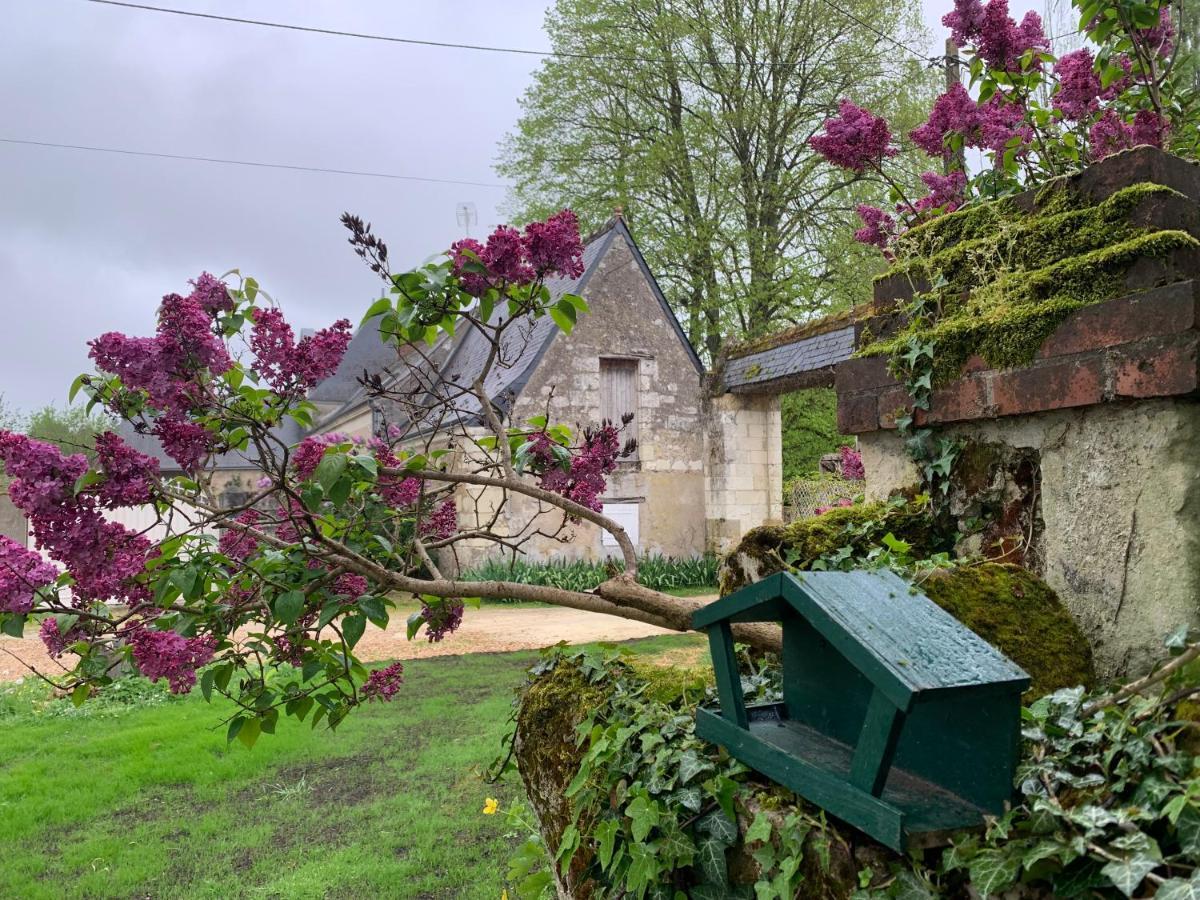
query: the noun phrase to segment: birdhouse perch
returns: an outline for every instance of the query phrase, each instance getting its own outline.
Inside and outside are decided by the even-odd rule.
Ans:
[[[983,825],[984,815],[1000,815],[1013,794],[1012,780],[1019,752],[1020,699],[1030,680],[1024,671],[902,579],[888,571],[777,573],[695,612],[693,626],[708,633],[720,708],[700,708],[697,713],[697,735],[725,747],[731,755],[897,851],[944,843],[952,831]],[[737,668],[731,624],[777,620],[783,629],[783,702],[745,706]]]

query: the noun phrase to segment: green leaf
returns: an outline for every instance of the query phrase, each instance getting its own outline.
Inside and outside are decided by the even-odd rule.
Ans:
[[[769,841],[772,834],[772,826],[770,820],[766,814],[760,812],[756,816],[752,824],[745,834],[744,841],[748,844],[756,841],[761,842]]]
[[[406,623],[407,640],[411,641],[416,635],[425,621],[424,617],[421,611],[416,611],[408,616]]]
[[[364,324],[369,320],[385,312],[393,310],[393,304],[391,298],[380,298],[372,303],[362,318],[360,325]]]
[[[227,732],[227,742],[232,742],[237,736],[244,725],[246,718],[239,716],[230,721]]]
[[[358,606],[372,623],[382,629],[386,629],[390,617],[387,609],[382,599],[372,595],[364,595],[358,599]]]
[[[1124,895],[1130,898],[1144,880],[1146,876],[1159,865],[1159,861],[1142,854],[1135,854],[1123,860],[1110,862],[1103,867],[1101,871]]]
[[[1011,885],[1016,879],[1020,869],[1020,859],[1016,855],[1011,856],[998,850],[988,849],[982,851],[971,860],[968,868],[972,886],[985,898],[994,893],[998,893]]]
[[[78,707],[82,705],[90,694],[91,686],[85,682],[79,684],[72,690],[70,698],[73,706]]]
[[[695,751],[689,750],[682,754],[679,761],[679,784],[684,785],[701,773],[712,769],[712,764],[708,761],[699,757]]]
[[[570,334],[573,329],[575,323],[573,317],[564,312],[562,308],[557,305],[549,309],[549,314],[553,320],[564,333]],[[573,315],[573,307],[567,306],[566,308],[571,310]]]
[[[202,695],[206,701],[211,701],[211,696],[215,674],[214,669],[210,667],[203,672],[200,680],[200,684]]]
[[[729,846],[736,842],[738,835],[738,830],[735,819],[725,813],[723,808],[710,813],[699,820],[696,827],[701,832],[707,834]]]
[[[347,644],[350,648],[354,647],[365,631],[367,620],[365,616],[357,614],[347,615],[343,620],[342,625],[343,635]]]
[[[237,738],[242,744],[248,748],[252,748],[256,742],[262,730],[261,723],[258,718],[246,718],[237,733]]]
[[[1200,812],[1194,806],[1188,805],[1180,813],[1175,823],[1181,851],[1196,860],[1200,860]]]
[[[351,493],[353,484],[351,479],[348,476],[344,476],[337,480],[327,493],[328,499],[336,506],[340,507],[348,500]]]
[[[17,614],[4,614],[0,616],[0,632],[9,636],[17,638],[23,637],[26,616]]]
[[[1194,875],[1191,880],[1176,878],[1169,879],[1160,885],[1155,895],[1155,900],[1200,900],[1200,874]]]
[[[349,460],[343,453],[332,453],[326,452],[314,472],[314,480],[318,483],[328,492],[345,471]]]
[[[629,805],[624,812],[631,820],[631,829],[634,840],[638,842],[644,841],[654,827],[658,825],[661,820],[661,808],[657,802],[645,794],[639,794]]]
[[[594,828],[594,837],[598,844],[597,854],[602,870],[607,871],[612,858],[617,833],[621,829],[618,821],[614,819],[606,819]]]
[[[697,860],[705,881],[717,885],[726,885],[728,880],[726,856],[726,844],[711,837],[700,842],[698,847]]]
[[[72,403],[79,390],[90,378],[90,376],[86,374],[81,374],[75,378],[70,387],[68,395],[68,404]]]
[[[295,624],[304,608],[306,598],[302,591],[293,590],[280,595],[274,603],[274,612],[277,619],[288,625]]]

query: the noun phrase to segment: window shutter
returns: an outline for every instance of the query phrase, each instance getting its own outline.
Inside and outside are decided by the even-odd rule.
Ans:
[[[639,361],[624,359],[600,359],[600,407],[601,419],[608,419],[619,427],[623,416],[632,413],[635,417],[623,434],[624,438],[638,439],[640,411],[638,407],[638,389]]]

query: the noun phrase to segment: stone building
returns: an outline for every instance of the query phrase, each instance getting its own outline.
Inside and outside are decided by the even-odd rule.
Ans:
[[[579,430],[604,419],[619,421],[627,412],[635,415],[626,435],[637,437],[637,454],[619,463],[604,497],[605,512],[623,525],[641,552],[688,557],[706,550],[706,436],[703,424],[703,366],[666,301],[622,218],[615,218],[585,242],[583,274],[577,279],[555,279],[546,284],[554,297],[568,292],[585,296],[590,309],[566,335],[547,317],[506,331],[505,365],[494,366],[485,384],[491,400],[517,424],[540,413]],[[482,367],[487,345],[479,332],[468,328],[433,345],[398,348],[383,343],[370,321],[357,331],[337,371],[309,394],[320,415],[312,433],[340,432],[351,437],[368,437],[404,417],[394,404],[371,399],[359,380],[364,373],[380,376],[393,392],[415,387],[436,391],[439,384],[472,384]],[[568,542],[536,538],[524,547],[529,559],[602,558],[616,551],[610,537],[588,523],[579,523]],[[230,504],[242,500],[256,477],[252,461],[235,452],[214,460],[214,491]],[[535,502],[519,497],[508,500],[505,526],[514,531],[537,515]],[[461,490],[459,519],[485,514],[493,500]],[[166,472],[176,467],[152,439],[127,435],[139,448],[156,456]],[[491,544],[464,548],[459,561],[466,566],[495,551]],[[304,438],[304,433],[296,429],[283,436],[289,444]],[[455,404],[469,420],[466,400]]]

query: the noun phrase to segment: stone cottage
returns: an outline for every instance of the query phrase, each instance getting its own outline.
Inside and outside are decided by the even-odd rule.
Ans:
[[[554,296],[570,293],[585,296],[590,310],[567,335],[547,317],[507,332],[509,365],[494,367],[485,384],[493,403],[518,423],[540,413],[575,428],[635,415],[625,435],[637,438],[637,453],[619,463],[604,498],[605,512],[623,525],[641,552],[685,557],[703,553],[707,546],[703,366],[664,297],[624,221],[618,215],[584,243],[584,271],[578,279],[556,279],[546,284]],[[357,331],[337,371],[309,393],[320,414],[312,433],[340,432],[352,437],[370,437],[393,423],[404,422],[404,412],[393,403],[372,398],[360,382],[363,374],[378,375],[393,394],[414,388],[436,391],[438,384],[472,384],[483,364],[485,341],[475,329],[461,329],[454,339],[443,337],[433,346],[396,347],[383,342],[371,321]],[[537,538],[524,547],[531,560],[554,558],[603,558],[616,550],[609,537],[588,523],[580,523],[568,543]],[[252,461],[237,453],[214,460],[214,491],[230,505],[244,500],[255,476]],[[506,513],[510,530],[537,514],[528,498],[510,498]],[[459,518],[486,514],[490,500],[462,490]],[[127,439],[158,458],[165,472],[177,467],[152,440],[134,435]],[[467,566],[495,549],[482,544],[460,553],[460,561]],[[283,438],[292,444],[306,435],[294,426]]]

